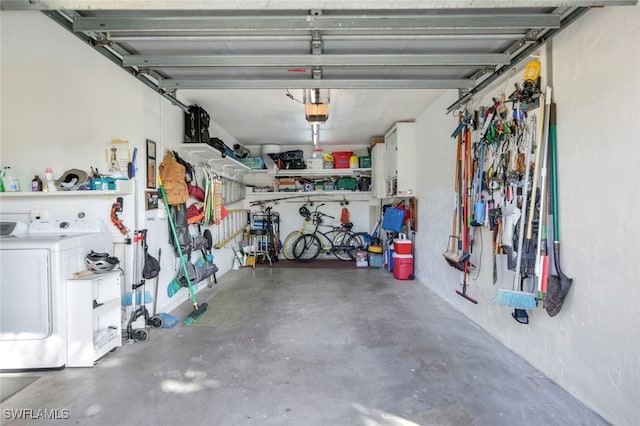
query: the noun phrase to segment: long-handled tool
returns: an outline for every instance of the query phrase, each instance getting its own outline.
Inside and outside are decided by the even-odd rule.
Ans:
[[[529,208],[527,216],[527,223],[526,238],[527,244],[531,244],[533,229],[533,222],[535,210],[538,184],[538,177],[541,169],[540,161],[543,143],[548,125],[549,105],[550,97],[545,104],[545,94],[540,94],[540,116],[537,120],[537,134],[535,154],[534,165],[534,170],[531,188],[531,194],[529,202]],[[551,88],[547,88],[547,95],[550,95]],[[542,105],[546,105],[544,111]]]
[[[544,276],[544,264],[547,251],[546,246],[546,234],[547,200],[547,168],[549,145],[549,138],[550,108],[552,92],[552,88],[548,86],[545,97],[545,123],[540,170],[540,178],[541,182],[540,189],[539,218],[539,224],[537,236],[536,253],[536,257],[534,270],[536,278],[538,294],[538,298],[542,299]],[[545,291],[546,289],[546,281],[545,283]],[[540,103],[543,98],[541,97]]]
[[[448,250],[443,253],[444,258],[451,266],[461,271],[464,271],[464,263],[469,259],[469,254],[462,251],[462,239],[457,228],[460,223],[460,232],[462,232],[462,223],[461,219],[463,215],[462,211],[462,200],[461,181],[463,149],[464,146],[462,137],[464,132],[461,131],[465,127],[461,127],[464,123],[462,119],[462,111],[459,115],[459,124],[460,132],[457,128],[454,133],[457,137],[456,171],[455,174],[455,203],[452,224],[452,232],[449,238],[449,245]]]
[[[548,279],[547,288],[543,305],[549,316],[553,317],[559,313],[572,284],[572,279],[566,276],[561,269],[560,254],[559,221],[558,194],[557,150],[556,117],[556,107],[555,103],[551,103],[550,114],[550,129],[549,131],[552,192],[553,218],[553,252],[555,268],[558,275],[550,275]]]
[[[471,190],[471,147],[471,131],[467,126],[464,137],[466,165],[464,175],[467,183],[466,192],[463,198],[463,206],[462,210],[464,215],[464,224],[462,230],[463,250],[467,255],[463,265],[462,282],[462,291],[456,289],[456,294],[464,298],[472,303],[477,304],[478,301],[470,297],[467,293],[470,263],[469,258],[471,250],[470,249],[470,227],[471,211],[472,207],[470,194]]]
[[[514,275],[513,290],[503,289],[498,289],[492,303],[513,307],[515,308],[514,317],[517,321],[524,323],[522,318],[525,313],[518,312],[536,308],[536,298],[534,294],[522,290],[523,276],[521,270],[525,225],[525,217],[523,213],[519,220],[518,244],[517,251],[517,257]],[[532,134],[527,145],[525,157],[524,182],[522,193],[522,206],[523,212],[527,205],[529,186],[532,140],[536,135],[532,130]]]
[[[187,261],[183,255],[179,240],[173,220],[161,177],[158,174],[158,181],[160,193],[162,197],[170,227],[183,270],[193,307],[193,311],[183,320],[183,323],[188,326],[205,313],[209,304],[206,303],[198,304],[195,294],[195,291],[191,282],[188,269],[186,263]]]
[[[155,278],[155,286],[154,293],[153,308],[152,315],[156,317],[157,309],[158,288],[159,286],[159,273]],[[158,263],[160,263],[161,259],[161,248],[159,248],[158,253]]]

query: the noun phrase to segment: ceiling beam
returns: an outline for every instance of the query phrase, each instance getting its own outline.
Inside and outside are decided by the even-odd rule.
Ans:
[[[474,87],[475,81],[470,79],[415,79],[411,80],[403,79],[328,79],[314,80],[310,79],[258,80],[205,79],[190,79],[186,80],[172,79],[165,79],[158,82],[158,87],[162,89],[306,89],[310,88],[329,89],[453,89]]]
[[[182,10],[190,9],[211,10],[290,10],[331,9],[340,10],[381,9],[380,0],[245,0],[241,1],[233,0],[157,0],[151,1],[145,0],[3,0],[0,4],[0,10],[61,10],[65,9],[90,10]],[[391,2],[384,2],[384,9],[449,9],[474,8],[552,7],[567,5],[577,7],[586,7],[604,5],[636,5],[637,0],[528,0],[521,1],[505,0],[395,0]]]
[[[300,55],[129,55],[123,57],[123,66],[166,67],[295,67],[318,66],[439,66],[490,65],[504,65],[509,63],[509,54],[394,54],[384,55],[364,54],[358,55],[348,54],[342,55],[326,54],[318,55],[314,54]]]
[[[73,30],[81,32],[151,32],[187,32],[209,31],[219,33],[248,33],[318,31],[346,32],[353,31],[369,31],[378,34],[382,32],[417,32],[433,30],[480,30],[548,28],[558,28],[560,24],[560,16],[548,14],[477,14],[415,16],[396,16],[392,15],[382,16],[360,15],[332,16],[325,15],[317,16],[302,15],[290,16],[243,16],[239,17],[211,16],[136,17],[132,16],[112,17],[80,17],[74,20]]]
[[[308,41],[312,38],[309,34],[263,35],[189,35],[183,34],[161,35],[151,35],[137,34],[133,35],[121,34],[119,35],[110,35],[109,40],[117,42],[170,41],[174,42],[225,41],[251,42],[258,41]],[[349,41],[410,40],[434,40],[438,41],[459,40],[518,40],[525,36],[525,32],[512,33],[438,34],[379,34],[323,34],[322,39],[334,41]]]

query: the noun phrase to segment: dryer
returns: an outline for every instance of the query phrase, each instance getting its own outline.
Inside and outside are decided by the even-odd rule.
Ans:
[[[0,370],[48,369],[65,367],[67,360],[66,320],[67,316],[66,295],[66,281],[75,272],[86,270],[85,257],[91,251],[113,253],[113,239],[102,220],[91,219],[41,219],[31,223],[26,233],[15,231],[24,229],[26,225],[4,222],[0,225],[1,234],[0,241]]]

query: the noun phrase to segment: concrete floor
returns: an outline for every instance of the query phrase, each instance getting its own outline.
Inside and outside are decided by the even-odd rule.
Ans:
[[[126,345],[107,355],[93,368],[69,368],[58,371],[21,373],[40,378],[2,404],[2,423],[8,423],[6,409],[20,408],[68,410],[70,420],[59,420],[59,424],[124,425],[390,425],[600,425],[608,423],[416,281],[396,281],[389,273],[377,270],[244,269],[227,273],[212,290],[204,289],[198,299],[209,302],[209,311],[192,327],[179,325],[172,329],[152,329],[150,341]],[[190,308],[185,305],[172,314],[182,317]],[[43,424],[42,419],[13,424]],[[17,374],[2,374],[3,379]]]

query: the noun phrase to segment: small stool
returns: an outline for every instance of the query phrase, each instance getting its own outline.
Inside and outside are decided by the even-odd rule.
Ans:
[[[268,251],[269,241],[270,237],[267,229],[251,229],[249,232],[251,239],[252,253],[254,258],[253,265],[254,270],[257,262],[258,255],[262,256],[267,258],[269,262],[269,266],[272,267],[272,260],[270,256]]]

